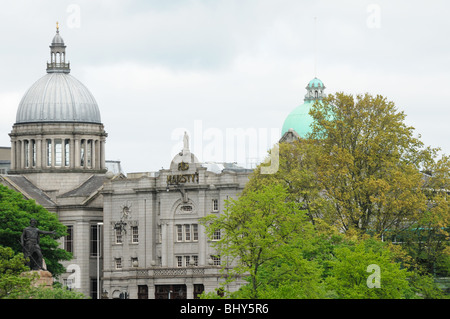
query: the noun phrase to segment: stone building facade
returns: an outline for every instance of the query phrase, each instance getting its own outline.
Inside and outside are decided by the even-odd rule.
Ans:
[[[60,240],[61,247],[73,254],[73,260],[62,262],[67,271],[57,279],[73,289],[93,298],[194,298],[203,291],[212,292],[224,281],[221,265],[232,266],[212,248],[212,241],[220,239],[220,233],[215,233],[213,239],[206,238],[205,230],[198,220],[210,214],[220,214],[224,208],[224,200],[238,197],[247,182],[251,171],[232,164],[200,163],[190,151],[186,134],[183,149],[174,157],[169,168],[150,173],[130,173],[126,176],[121,172],[120,163],[104,159],[107,134],[101,120],[99,108],[92,94],[83,84],[70,74],[70,65],[66,60],[66,47],[58,28],[50,46],[50,60],[47,64],[46,73],[27,90],[19,104],[15,122],[10,133],[11,147],[0,150],[5,170],[0,171],[0,183],[19,192],[27,199],[32,199],[57,216],[67,228],[68,236]],[[231,291],[237,290],[242,282],[238,280],[226,288]]]
[[[201,164],[189,150],[186,142],[185,147],[172,161],[169,169],[163,169],[155,173],[138,173],[110,179],[105,183],[102,193],[104,201],[103,250],[103,272],[102,285],[103,293],[110,298],[155,299],[195,298],[203,291],[208,292],[215,291],[224,279],[221,271],[221,265],[227,265],[227,261],[220,257],[212,246],[211,240],[220,239],[220,233],[215,234],[213,239],[207,238],[204,227],[200,224],[199,219],[210,214],[220,214],[224,207],[224,200],[238,197],[248,180],[250,170],[237,167],[233,165]],[[236,290],[242,282],[238,281],[226,288],[231,291]]]

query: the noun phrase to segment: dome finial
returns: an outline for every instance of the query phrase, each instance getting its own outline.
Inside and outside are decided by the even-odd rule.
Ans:
[[[50,48],[50,61],[47,65],[47,73],[54,73],[59,72],[66,73],[70,73],[70,64],[66,62],[66,54],[65,49],[66,47],[62,38],[59,32],[59,22],[56,22],[56,33],[51,43]]]

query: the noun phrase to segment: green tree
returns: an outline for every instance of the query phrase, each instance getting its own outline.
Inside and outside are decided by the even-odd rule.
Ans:
[[[421,172],[438,150],[425,148],[420,139],[413,136],[414,129],[405,124],[405,114],[397,110],[394,103],[381,96],[362,95],[354,96],[338,93],[324,99],[322,103],[315,103],[310,113],[314,119],[310,138],[315,141],[320,153],[317,169],[317,176],[326,197],[332,204],[327,217],[343,230],[356,229],[363,233],[372,232],[381,236],[387,231],[397,231],[409,226],[405,221],[413,222],[421,212],[426,210],[427,198],[423,191],[424,179]]]
[[[12,293],[4,299],[67,299],[90,299],[87,297],[83,294],[79,292],[72,291],[65,287],[57,286],[59,285],[55,285],[51,288],[30,286],[28,289],[23,289]]]
[[[261,173],[261,167],[266,166],[263,164],[259,165],[254,171],[244,189],[243,194],[247,192],[256,190],[264,185],[269,185],[275,183],[279,183],[285,187],[288,193],[288,200],[298,204],[314,225],[317,218],[324,219],[327,215],[323,213],[329,210],[330,203],[322,194],[323,189],[318,180],[317,168],[320,154],[319,149],[311,140],[302,139],[289,143],[280,143],[278,149],[278,160],[279,164],[278,169],[274,174],[265,174]]]
[[[16,292],[25,290],[29,288],[32,278],[27,276],[21,276],[22,273],[29,270],[29,268],[25,266],[25,260],[22,253],[16,254],[14,252],[10,247],[6,247],[0,246],[0,299],[4,298]]]
[[[214,246],[222,260],[226,260],[223,265],[223,270],[227,272],[229,278],[233,280],[240,276],[247,276],[249,283],[246,298],[258,298],[260,289],[263,283],[260,274],[261,267],[279,256],[287,253],[289,244],[312,235],[312,224],[308,223],[305,214],[298,209],[296,204],[287,200],[288,194],[287,190],[280,184],[273,184],[269,186],[265,185],[258,189],[247,193],[237,200],[231,199],[227,201],[224,213],[219,216],[210,215],[202,219],[203,226],[205,224],[207,234],[211,237],[220,230],[221,239],[214,242]]]
[[[392,299],[415,298],[415,291],[410,286],[408,280],[410,274],[407,269],[401,268],[400,262],[395,262],[396,256],[391,250],[387,248],[385,244],[370,237],[369,239],[359,240],[353,245],[348,245],[337,247],[334,251],[335,260],[330,261],[330,271],[329,275],[326,279],[327,288],[336,294],[337,298],[346,299]]]
[[[58,249],[59,244],[56,239],[66,235],[66,227],[58,221],[56,214],[49,212],[41,206],[36,204],[34,200],[25,200],[22,195],[0,184],[0,245],[7,247],[11,247],[15,253],[23,252],[20,242],[20,237],[24,228],[29,226],[31,218],[37,219],[39,229],[50,231],[56,231],[56,235],[50,235],[42,236],[40,242],[40,246],[48,269],[55,277],[64,272],[65,268],[58,261],[65,260],[70,260],[72,255],[59,247]]]

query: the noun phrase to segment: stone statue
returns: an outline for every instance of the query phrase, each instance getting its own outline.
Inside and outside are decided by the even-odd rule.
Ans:
[[[187,132],[184,133],[183,142],[183,151],[189,151],[189,137],[187,133]]]
[[[45,231],[41,230],[36,227],[37,221],[34,219],[30,219],[30,226],[26,227],[23,231],[21,238],[21,244],[23,249],[24,257],[30,259],[28,265],[31,270],[46,270],[43,266],[43,257],[40,246],[40,234],[55,234],[55,231]]]

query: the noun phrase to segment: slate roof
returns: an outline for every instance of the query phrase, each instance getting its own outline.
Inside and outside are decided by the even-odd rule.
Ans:
[[[30,181],[25,177],[21,175],[10,175],[2,177],[8,183],[15,189],[29,199],[33,199],[40,205],[47,208],[55,207],[56,205],[45,192],[36,186]]]
[[[93,175],[85,182],[78,187],[70,191],[58,196],[59,197],[86,197],[90,196],[95,192],[101,188],[106,178],[104,175]]]

